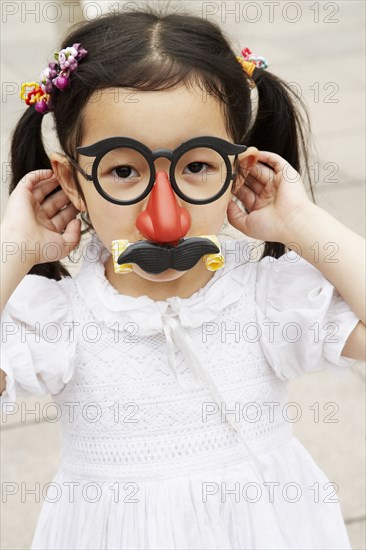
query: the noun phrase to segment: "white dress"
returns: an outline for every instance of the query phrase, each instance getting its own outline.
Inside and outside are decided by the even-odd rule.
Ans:
[[[347,338],[359,320],[331,283],[313,266],[292,251],[278,259],[266,257],[259,262],[250,259],[251,243],[245,240],[220,240],[226,263],[204,287],[186,299],[174,297],[158,302],[146,296],[132,297],[120,294],[105,277],[104,263],[110,253],[93,232],[79,274],[58,281],[28,274],[13,293],[2,315],[2,323],[8,323],[6,342],[2,344],[2,368],[7,374],[7,387],[0,400],[5,403],[21,396],[52,394],[50,401],[56,404],[61,424],[61,465],[46,493],[31,549],[222,549],[351,549],[340,506],[327,478],[297,438],[292,435],[292,423],[285,420],[283,409],[288,402],[287,381],[305,372],[328,368],[342,377],[355,361],[340,355]]]

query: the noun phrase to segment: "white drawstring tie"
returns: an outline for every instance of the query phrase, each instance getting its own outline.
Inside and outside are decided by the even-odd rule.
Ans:
[[[162,317],[163,325],[163,329],[166,337],[167,345],[168,363],[179,385],[184,389],[197,389],[203,386],[201,381],[206,382],[219,407],[225,402],[222,395],[215,384],[210,374],[203,366],[201,358],[195,349],[195,342],[191,339],[182,326],[178,323],[177,319],[164,313]],[[176,364],[173,337],[187,359],[193,376],[194,384],[185,382],[179,375]],[[247,451],[252,458],[258,470],[263,482],[264,482],[263,466],[260,461],[250,448],[245,440],[244,436],[231,418],[225,415],[225,420],[229,422],[239,436]]]

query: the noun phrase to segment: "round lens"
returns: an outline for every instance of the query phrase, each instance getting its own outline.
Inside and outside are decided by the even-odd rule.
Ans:
[[[177,185],[182,192],[190,198],[198,200],[205,200],[210,198],[217,194],[221,190],[225,183],[227,178],[227,168],[223,157],[216,151],[210,148],[200,147],[196,147],[183,154],[179,159],[175,168],[175,178]]]
[[[146,159],[142,154],[135,150],[130,148],[118,148],[108,151],[101,159],[97,168],[97,175],[99,183],[103,190],[110,196],[115,199],[128,201],[133,200],[140,196],[146,189],[149,183],[150,177],[150,170],[149,165]]]

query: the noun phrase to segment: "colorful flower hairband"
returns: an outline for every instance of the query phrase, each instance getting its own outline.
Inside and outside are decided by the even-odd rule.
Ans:
[[[46,68],[41,72],[40,79],[40,83],[32,82],[22,82],[20,95],[21,99],[25,101],[27,105],[35,104],[35,110],[44,115],[53,109],[51,94],[52,90],[56,88],[62,91],[68,88],[70,84],[69,78],[71,73],[76,70],[80,61],[89,53],[82,47],[80,43],[76,43],[71,46],[54,53],[55,62],[50,62]],[[25,90],[28,87],[34,87],[29,91]]]
[[[247,74],[252,77],[255,68],[267,69],[268,63],[264,57],[255,54],[248,48],[244,48],[241,53],[243,57],[237,57],[237,59],[240,63]]]

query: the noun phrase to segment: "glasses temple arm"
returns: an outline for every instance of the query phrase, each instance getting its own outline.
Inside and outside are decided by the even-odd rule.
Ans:
[[[65,154],[65,155],[74,167],[83,175],[85,179],[90,180],[92,180],[92,176],[89,176],[79,165],[72,157],[67,154]]]

